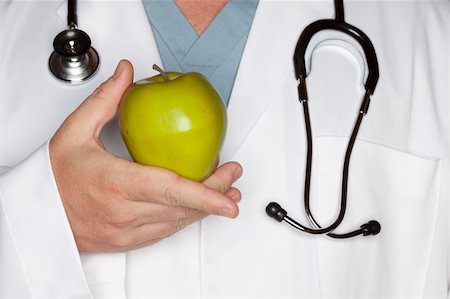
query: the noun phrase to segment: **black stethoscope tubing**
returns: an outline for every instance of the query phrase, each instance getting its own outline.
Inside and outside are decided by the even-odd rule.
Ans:
[[[347,204],[347,199],[349,168],[352,150],[364,115],[367,114],[370,102],[370,97],[373,93],[377,84],[379,76],[379,71],[376,53],[372,43],[366,34],[356,27],[345,22],[343,0],[335,0],[335,19],[326,19],[316,21],[307,26],[301,34],[296,46],[294,54],[294,62],[295,74],[298,81],[298,90],[299,102],[303,105],[307,144],[306,166],[304,190],[304,200],[305,210],[310,224],[316,228],[310,228],[301,224],[287,215],[287,213],[278,203],[272,202],[266,207],[266,213],[271,217],[280,222],[284,221],[295,228],[307,233],[316,235],[321,234],[327,234],[329,237],[341,239],[353,237],[359,235],[375,235],[380,232],[381,227],[378,221],[372,220],[360,226],[360,228],[351,232],[342,234],[331,233],[341,224],[344,218]],[[310,206],[310,192],[313,148],[312,137],[312,131],[308,105],[308,96],[306,84],[306,80],[307,74],[306,69],[305,56],[306,50],[311,39],[315,34],[324,30],[333,30],[342,32],[348,35],[357,41],[361,46],[364,52],[369,71],[365,84],[365,92],[360,109],[347,146],[343,167],[340,210],[338,216],[332,224],[324,228],[321,227],[312,214]]]

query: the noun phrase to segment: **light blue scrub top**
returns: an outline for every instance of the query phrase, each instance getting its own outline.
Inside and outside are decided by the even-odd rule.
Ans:
[[[172,71],[185,72],[194,71],[203,74],[219,92],[225,104],[228,104],[236,75],[259,0],[230,0],[200,37],[197,34],[173,0],[142,0],[152,28],[165,71]]]

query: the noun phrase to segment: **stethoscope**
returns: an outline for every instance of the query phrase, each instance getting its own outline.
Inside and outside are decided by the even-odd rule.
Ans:
[[[305,209],[309,222],[314,228],[307,227],[289,217],[286,211],[277,203],[271,201],[266,208],[266,213],[279,222],[285,221],[295,228],[307,233],[317,235],[325,234],[333,238],[348,238],[360,235],[376,235],[382,229],[378,221],[372,220],[360,226],[360,228],[349,233],[339,234],[333,232],[343,221],[346,209],[349,168],[351,153],[364,115],[367,114],[370,102],[370,97],[374,92],[379,76],[378,64],[375,50],[368,36],[358,28],[345,22],[343,0],[334,0],[335,10],[335,19],[325,19],[316,21],[307,26],[301,34],[296,46],[294,54],[294,65],[296,78],[298,82],[298,92],[299,100],[303,107],[306,131],[307,145],[307,157],[304,194],[304,201]],[[308,97],[306,84],[307,70],[306,72],[305,54],[309,43],[315,34],[325,30],[332,30],[344,33],[357,41],[363,50],[368,68],[368,74],[365,84],[365,92],[356,122],[353,129],[346,151],[343,168],[340,211],[335,221],[327,227],[322,228],[312,214],[310,207],[310,193],[312,158],[312,133],[308,105]],[[55,38],[53,43],[54,51],[49,58],[49,67],[54,76],[62,81],[74,84],[80,83],[91,77],[98,70],[99,58],[97,53],[91,45],[91,40],[85,32],[77,29],[76,0],[68,0],[68,29],[58,34]]]
[[[370,102],[370,96],[373,94],[378,81],[379,75],[378,65],[376,53],[372,43],[366,34],[356,27],[345,22],[343,0],[335,0],[335,19],[325,19],[316,21],[307,26],[301,34],[296,46],[294,54],[294,65],[296,78],[298,81],[298,92],[299,100],[303,107],[307,141],[307,150],[306,169],[304,189],[304,198],[305,212],[310,223],[314,228],[307,227],[287,216],[287,212],[277,202],[272,202],[267,205],[266,210],[267,215],[280,222],[284,221],[297,229],[310,234],[320,235],[325,233],[328,237],[343,239],[361,235],[365,236],[378,234],[382,228],[378,221],[373,220],[361,225],[359,229],[343,234],[332,233],[342,222],[346,211],[349,167],[350,159],[353,147],[364,115],[367,114]],[[305,53],[308,45],[314,35],[319,32],[325,30],[332,30],[341,32],[348,35],[359,43],[363,50],[368,68],[368,76],[364,85],[365,91],[359,111],[346,151],[343,167],[340,210],[337,218],[332,224],[324,228],[321,227],[312,214],[310,207],[310,193],[312,158],[312,133],[308,105],[308,97],[306,83],[307,74],[305,60]]]
[[[54,38],[53,45],[54,50],[49,59],[49,68],[52,74],[58,79],[71,84],[76,84],[81,83],[94,75],[98,68],[100,60],[97,51],[91,45],[91,41],[89,35],[83,31],[78,29],[76,9],[77,0],[68,0],[68,14],[67,18],[68,24],[68,29],[61,32]]]

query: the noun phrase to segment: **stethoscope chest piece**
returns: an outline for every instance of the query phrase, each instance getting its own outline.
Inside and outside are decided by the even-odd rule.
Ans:
[[[55,77],[63,81],[73,84],[80,83],[89,78],[97,71],[99,64],[99,57],[97,52],[91,45],[91,41],[88,35],[83,31],[72,27],[64,31],[63,31],[56,36],[53,43],[54,50],[49,59],[49,66],[50,70]]]

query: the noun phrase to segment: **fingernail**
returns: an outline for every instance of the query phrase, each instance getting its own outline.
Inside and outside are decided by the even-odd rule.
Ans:
[[[233,175],[235,178],[239,178],[242,175],[243,171],[241,166],[239,165],[240,166],[236,166],[238,167],[234,170]]]
[[[114,79],[118,79],[121,75],[123,71],[124,67],[123,69],[123,65],[120,61],[119,63],[116,68],[116,69],[112,78]]]
[[[222,208],[224,209],[220,209],[219,212],[220,215],[225,216],[230,218],[234,218],[234,216],[231,209],[227,208]]]

